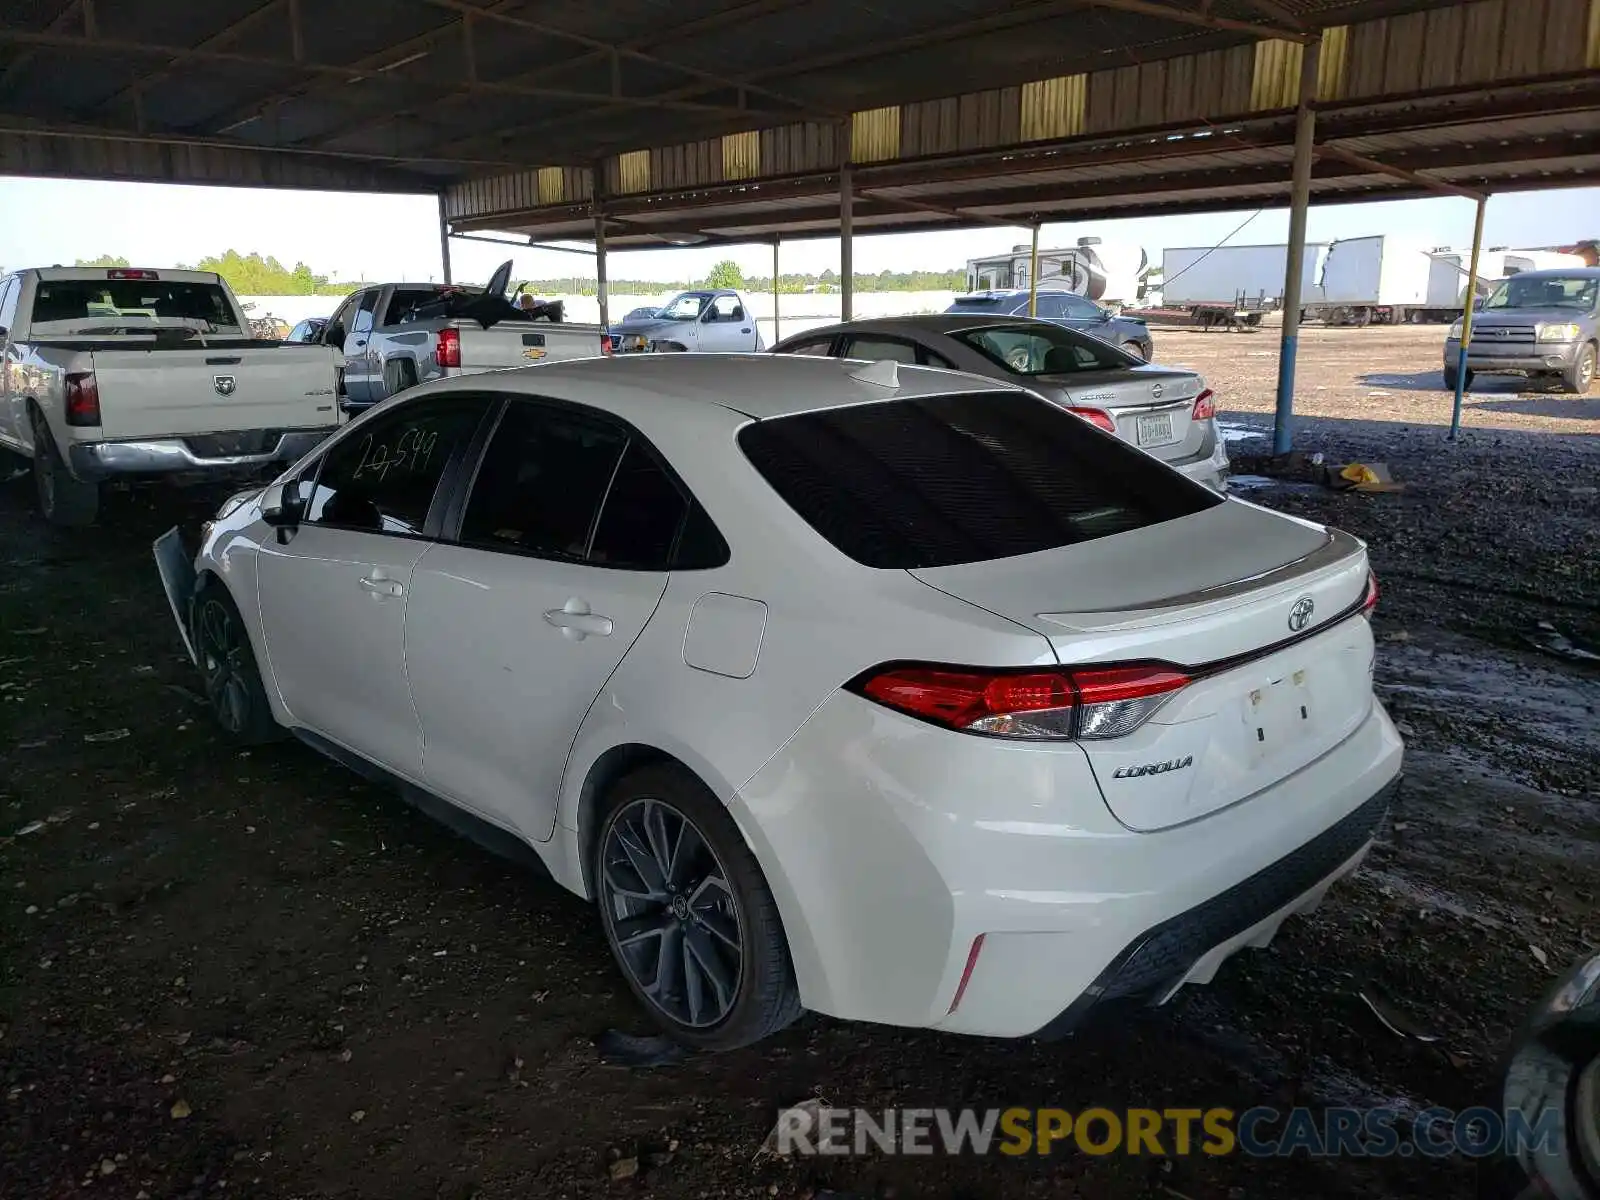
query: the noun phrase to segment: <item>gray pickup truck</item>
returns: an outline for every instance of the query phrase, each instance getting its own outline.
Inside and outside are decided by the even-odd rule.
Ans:
[[[1562,268],[1518,273],[1499,283],[1474,314],[1463,383],[1469,387],[1477,374],[1511,374],[1558,379],[1565,392],[1585,394],[1594,382],[1600,350],[1600,268]],[[1458,321],[1450,328],[1443,350],[1444,385],[1453,391],[1458,382],[1462,321]]]
[[[347,297],[323,328],[320,340],[340,350],[342,405],[347,411],[359,411],[419,383],[452,376],[599,355],[611,352],[601,326],[564,322],[560,302],[535,305],[531,310],[515,307],[505,295],[512,263],[503,263],[484,288],[431,284],[390,283],[369,287]]]

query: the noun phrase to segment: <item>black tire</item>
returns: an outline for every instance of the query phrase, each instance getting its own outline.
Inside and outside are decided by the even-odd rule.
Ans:
[[[1561,374],[1561,385],[1564,391],[1574,394],[1586,394],[1592,385],[1596,374],[1597,352],[1595,343],[1591,342],[1580,347],[1575,357],[1573,365]]]
[[[191,634],[199,661],[207,703],[213,718],[226,739],[240,745],[258,745],[278,739],[285,733],[273,716],[246,628],[234,602],[223,585],[213,580],[204,585],[195,600],[192,615]]]
[[[49,524],[67,528],[81,528],[93,525],[98,513],[100,490],[97,484],[76,479],[68,471],[45,421],[38,412],[31,413],[34,444],[32,465],[39,511]]]
[[[643,767],[614,784],[601,804],[593,850],[595,896],[609,947],[630,990],[652,1018],[674,1039],[696,1049],[727,1051],[759,1041],[791,1024],[803,1011],[776,903],[757,861],[720,801],[685,768],[666,764]],[[685,825],[699,840],[698,847],[686,841]],[[659,870],[663,855],[670,870]]]
[[[1447,391],[1454,392],[1457,385],[1458,373],[1457,367],[1453,365],[1445,365],[1443,368],[1444,386]],[[1463,390],[1471,389],[1475,376],[1475,372],[1470,368],[1465,371]]]
[[[417,380],[415,366],[407,360],[398,360],[390,364],[386,370],[385,388],[387,397],[391,397],[417,385]]]
[[[1137,357],[1142,361],[1148,361],[1148,357],[1140,343],[1131,339],[1122,343],[1121,348],[1126,352]]]

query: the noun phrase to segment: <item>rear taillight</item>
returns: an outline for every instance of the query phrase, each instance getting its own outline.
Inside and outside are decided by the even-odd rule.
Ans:
[[[1196,397],[1191,414],[1192,420],[1209,420],[1215,417],[1214,393],[1210,388],[1204,388]]]
[[[1374,573],[1369,570],[1367,578],[1365,593],[1362,602],[1362,609],[1363,615],[1370,616],[1374,611],[1379,599],[1379,587]]]
[[[65,377],[65,419],[69,426],[97,426],[101,424],[101,416],[97,382],[94,372],[69,372]]]
[[[950,729],[1023,739],[1096,739],[1122,736],[1138,727],[1191,679],[1185,673],[1165,663],[1139,663],[1052,670],[986,670],[939,666],[893,666],[873,670],[851,683],[851,689],[881,704]]]
[[[613,352],[613,344],[610,335],[603,333],[600,337],[600,352],[602,356],[610,356]]]
[[[436,363],[443,368],[461,368],[461,357],[460,334],[456,328],[446,328],[438,331],[435,352]]]
[[[1116,430],[1114,422],[1108,414],[1100,409],[1088,407],[1068,407],[1067,411],[1084,419],[1104,430],[1114,434]]]

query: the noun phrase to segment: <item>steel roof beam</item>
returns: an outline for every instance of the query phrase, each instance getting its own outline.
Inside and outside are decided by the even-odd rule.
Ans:
[[[869,189],[856,189],[859,195],[880,201],[893,207],[947,216],[975,223],[1011,229],[1026,227],[1028,223],[1007,220],[957,207],[949,207],[926,203]]]
[[[0,95],[4,95],[9,88],[35,59],[37,55],[36,50],[27,50],[20,54],[0,74]],[[49,32],[57,32],[66,27],[78,14],[83,0],[69,0],[45,28]]]
[[[387,75],[382,68],[359,68],[194,47],[181,47],[4,28],[0,28],[0,44],[8,43],[101,54],[105,53],[168,58],[180,62],[190,61],[281,70],[287,74],[305,74],[352,83],[389,81],[410,86],[431,82],[425,78]],[[482,80],[460,86],[465,91],[602,104],[629,108],[666,109],[776,121],[794,120],[793,114],[741,108],[660,97],[616,97],[598,93],[549,88],[532,87]]]
[[[744,78],[755,81],[777,79],[872,59],[881,60],[903,51],[1033,23],[1044,18],[1082,11],[1090,0],[1042,0],[1034,3],[865,46],[800,59],[745,73]],[[473,136],[469,141],[498,140],[530,132],[544,136],[553,130],[588,121],[608,114],[608,110],[602,106],[590,112],[578,113],[535,124],[521,124]],[[702,93],[705,89],[699,85],[689,85],[658,94],[664,97],[683,98]],[[605,153],[614,152],[617,146],[599,147]]]
[[[199,43],[196,50],[209,50],[225,44],[263,17],[277,10],[287,0],[269,0]],[[95,109],[111,108],[126,100],[131,100],[153,85],[171,78],[175,69],[181,65],[180,59],[172,59],[164,68],[143,75],[112,96],[94,105]]]
[[[1314,148],[1313,153],[1319,157],[1332,158],[1359,169],[1409,182],[1439,193],[1457,196],[1477,201],[1486,198],[1487,193],[1473,190],[1439,179],[1433,175],[1382,162],[1333,145],[1324,145]]]
[[[458,13],[466,17],[477,17],[545,36],[574,42],[606,55],[626,58],[685,74],[721,88],[744,89],[796,107],[803,113],[818,111],[808,102],[761,86],[750,78],[710,72],[656,56],[623,44],[609,42],[498,10],[486,10],[464,0],[417,0],[425,5]],[[825,118],[838,118],[837,111],[820,114]]]
[[[1292,26],[1267,25],[1215,16],[1208,12],[1183,9],[1153,0],[1083,0],[1088,6],[1106,8],[1210,29],[1248,34],[1261,39],[1282,39],[1306,43],[1313,35],[1303,29]]]
[[[797,6],[807,0],[751,0],[751,2],[678,25],[657,35],[632,39],[617,44],[615,48],[619,54],[668,41],[674,41],[719,27],[737,19],[750,19]],[[323,131],[301,144],[325,147],[344,137],[388,124],[399,115],[423,118],[435,107],[470,99],[470,93],[454,91],[432,100],[425,106],[412,107],[398,111],[388,108],[363,113],[360,117]],[[504,81],[509,83],[528,84],[597,64],[612,57],[610,47],[589,52],[559,63],[550,64],[508,77]],[[476,13],[483,17],[493,16],[487,8]]]

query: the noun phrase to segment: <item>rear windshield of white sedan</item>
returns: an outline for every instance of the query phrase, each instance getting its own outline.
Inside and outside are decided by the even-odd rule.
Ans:
[[[745,427],[738,437],[744,453],[785,502],[840,551],[868,567],[905,569],[938,567],[1022,555],[1119,534],[1189,515],[1221,502],[1221,498],[1078,417],[1022,392],[997,392],[928,397],[844,407],[761,421]]]

